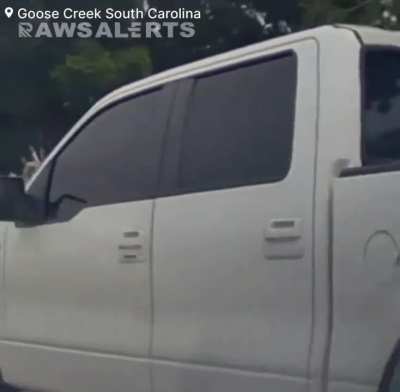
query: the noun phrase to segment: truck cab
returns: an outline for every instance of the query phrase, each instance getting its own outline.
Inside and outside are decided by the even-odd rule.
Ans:
[[[118,89],[94,105],[62,140],[25,188],[19,179],[0,179],[0,368],[5,382],[19,387],[44,391],[237,392],[394,392],[400,334],[400,214],[397,206],[400,195],[400,34],[367,27],[337,25],[318,28],[263,42],[173,69]]]

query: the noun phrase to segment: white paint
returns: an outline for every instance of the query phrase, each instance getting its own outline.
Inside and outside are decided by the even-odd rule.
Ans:
[[[397,213],[400,196],[399,182],[400,176],[398,172],[343,179],[336,179],[334,186],[334,267],[333,271],[334,287],[334,321],[331,364],[331,378],[352,382],[376,385],[380,380],[385,365],[400,335],[400,319],[399,315],[400,303],[400,269],[397,263],[397,249],[392,241],[400,242],[400,217]]]
[[[5,270],[6,278],[3,294],[6,299],[6,308],[1,330],[1,340],[25,342],[57,348],[62,352],[64,348],[123,355],[147,359],[150,346],[150,270],[149,249],[150,227],[153,201],[145,201],[83,210],[72,221],[29,228],[20,228],[10,225],[8,230],[7,255]],[[141,230],[145,239],[146,263],[120,264],[119,245],[126,242],[123,232]],[[16,358],[11,368],[8,355],[0,351],[0,367],[6,369],[4,373],[7,380],[18,383],[20,376],[24,381],[29,375],[26,369],[26,357],[20,364]],[[149,379],[144,370],[148,365],[141,363],[133,385],[149,385]],[[59,358],[57,349],[47,353],[45,360],[51,362]],[[96,362],[96,356],[90,355],[86,361]],[[26,350],[12,352],[17,357],[22,352],[26,355]],[[130,369],[135,372],[135,362],[130,362]],[[59,374],[67,370],[60,363]],[[42,376],[44,383],[48,376],[46,371]],[[62,364],[69,353],[63,353]],[[46,367],[38,367],[36,371],[44,371]],[[38,376],[32,371],[32,378]],[[9,346],[7,352],[13,351]],[[93,368],[94,363],[87,364]],[[19,374],[18,365],[22,367]]]

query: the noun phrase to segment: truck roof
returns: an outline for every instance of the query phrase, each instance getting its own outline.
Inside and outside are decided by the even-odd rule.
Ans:
[[[271,39],[213,56],[168,70],[143,79],[126,85],[114,91],[107,95],[98,102],[93,109],[97,110],[102,107],[122,97],[130,94],[134,94],[146,89],[153,88],[171,81],[178,80],[204,70],[220,66],[226,62],[230,62],[245,56],[250,56],[266,50],[309,38],[323,41],[325,37],[335,35],[340,39],[343,37],[343,31],[352,32],[364,45],[396,45],[400,46],[400,32],[389,31],[373,27],[341,24],[337,24],[310,29],[276,38]]]
[[[400,44],[400,31],[394,31],[386,30],[379,28],[369,26],[355,25],[338,24],[334,26],[342,29],[347,29],[353,31],[358,37],[363,44],[368,45],[386,45],[390,46],[394,45],[399,46]]]

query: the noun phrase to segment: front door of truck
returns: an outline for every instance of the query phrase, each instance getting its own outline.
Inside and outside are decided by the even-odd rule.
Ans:
[[[5,273],[5,333],[1,340],[6,341],[3,368],[7,381],[28,385],[42,386],[43,390],[60,390],[69,384],[72,391],[150,391],[148,357],[150,342],[151,308],[150,265],[151,230],[154,198],[157,190],[159,163],[172,89],[166,87],[125,100],[103,110],[85,123],[82,127],[61,149],[33,183],[29,191],[33,196],[48,193],[49,217],[47,223],[34,227],[8,225]]]

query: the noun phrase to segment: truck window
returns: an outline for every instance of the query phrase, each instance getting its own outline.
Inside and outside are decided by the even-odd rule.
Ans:
[[[165,129],[165,122],[162,115],[161,105],[167,105],[162,89],[133,98],[118,104],[102,112],[87,125],[83,129],[61,153],[56,160],[50,194],[50,202],[56,203],[62,196],[69,195],[84,200],[87,207],[153,198],[156,192],[160,156],[163,136]]]
[[[363,161],[365,165],[374,165],[388,163],[395,161],[400,160],[400,51],[390,50],[368,50],[365,55],[364,68],[363,137]]]
[[[184,127],[178,181],[179,193],[186,193],[276,182],[282,180],[287,174],[290,167],[294,124],[297,76],[297,60],[294,53],[285,53],[283,55],[214,74],[200,77],[195,80]]]
[[[400,389],[400,340],[396,345],[394,350],[392,354],[384,371],[379,387],[378,392],[398,392]]]

